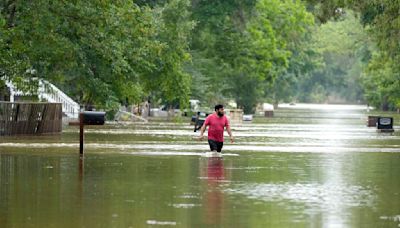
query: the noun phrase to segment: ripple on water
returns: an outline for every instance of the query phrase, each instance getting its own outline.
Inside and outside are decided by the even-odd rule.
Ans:
[[[181,204],[175,203],[177,204],[171,204],[169,205],[175,208],[182,209],[180,208],[184,209],[188,209],[196,207],[198,207],[202,206],[201,204],[197,204],[183,203],[179,203]]]
[[[277,143],[274,145],[271,143],[262,144],[260,141],[259,143],[239,144],[228,144],[224,146],[225,156],[239,156],[235,153],[226,153],[229,152],[278,152],[301,153],[342,153],[346,152],[369,153],[381,152],[382,153],[400,153],[400,145],[391,145],[383,147],[378,145],[365,145],[362,147],[354,145],[329,145],[329,141],[325,144],[316,144],[298,143],[297,145],[288,143],[287,145]],[[156,155],[166,156],[170,155],[179,156],[199,156],[203,155],[204,151],[208,151],[208,146],[206,142],[202,143],[190,143],[186,142],[184,146],[180,143],[175,144],[171,143],[165,143],[161,142],[157,143],[151,143],[120,144],[112,143],[85,143],[85,149],[92,149],[90,152],[104,153],[104,149],[114,149],[114,152],[135,155]],[[75,143],[0,143],[0,147],[25,148],[76,148],[79,146]],[[112,151],[107,150],[107,154]]]
[[[276,202],[289,207],[289,205],[285,202],[301,203],[312,209],[307,212],[312,214],[316,211],[323,211],[328,210],[331,212],[340,212],[344,208],[366,206],[372,206],[374,203],[375,195],[370,188],[354,185],[326,184],[310,183],[306,184],[298,183],[286,183],[282,184],[241,184],[236,187],[226,189],[226,192],[233,194],[239,194],[244,195],[250,199],[261,200],[269,202]]]
[[[392,216],[380,216],[380,219],[384,220],[388,220],[396,222],[400,222],[400,215],[396,215]]]
[[[185,194],[177,196],[177,198],[188,199],[197,199],[201,198],[198,194],[190,193],[185,193]]]
[[[164,225],[171,226],[175,226],[178,224],[174,221],[163,221],[151,220],[147,220],[146,224],[147,223],[149,225],[159,225],[166,226]]]

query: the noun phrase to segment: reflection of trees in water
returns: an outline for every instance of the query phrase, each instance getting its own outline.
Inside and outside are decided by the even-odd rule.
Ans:
[[[28,150],[23,154],[0,154],[0,227],[6,227],[10,226],[21,227],[33,226],[44,227],[49,224],[57,224],[59,218],[58,214],[60,211],[65,212],[63,209],[72,207],[70,203],[65,201],[64,195],[68,193],[71,188],[70,185],[59,185],[57,184],[74,178],[76,173],[68,175],[61,175],[62,170],[72,162],[69,157],[54,157],[31,155]],[[66,205],[60,209],[58,205]],[[64,217],[70,214],[64,213]]]

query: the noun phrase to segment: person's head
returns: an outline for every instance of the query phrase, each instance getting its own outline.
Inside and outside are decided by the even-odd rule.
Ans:
[[[224,114],[224,109],[223,105],[219,104],[215,106],[215,111],[218,115],[218,116],[222,117]]]

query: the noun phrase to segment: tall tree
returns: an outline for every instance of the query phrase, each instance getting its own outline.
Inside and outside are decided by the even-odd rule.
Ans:
[[[366,65],[373,46],[369,38],[367,33],[352,12],[348,11],[340,20],[330,21],[319,26],[313,34],[313,41],[316,52],[321,54],[323,65],[313,71],[301,79],[299,90],[299,96],[301,101],[310,102],[328,102],[330,96],[331,102],[345,101],[354,103],[363,99],[361,83],[361,77],[363,69]]]
[[[191,57],[189,51],[189,40],[194,24],[190,17],[191,15],[189,10],[190,2],[187,0],[172,0],[167,4],[159,5],[154,8],[157,28],[157,36],[154,38],[163,46],[156,61],[156,69],[149,74],[144,74],[142,79],[144,83],[147,92],[156,91],[157,97],[162,99],[169,104],[179,103],[181,107],[186,107],[189,103],[191,76],[183,69],[186,62],[190,61]]]
[[[288,67],[288,59],[292,55],[287,46],[289,42],[295,41],[297,37],[304,33],[307,27],[312,24],[312,16],[308,14],[301,2],[271,0],[261,0],[259,1],[248,1],[240,2],[232,1],[228,3],[224,1],[216,3],[215,7],[202,6],[203,1],[196,3],[200,13],[194,13],[194,15],[201,15],[200,19],[204,19],[195,31],[197,35],[192,44],[199,56],[204,56],[217,62],[218,79],[213,81],[218,87],[220,92],[235,99],[239,107],[243,108],[246,113],[253,112],[256,105],[264,95],[263,82],[271,82],[280,72]],[[224,7],[221,5],[229,5]]]
[[[0,72],[12,80],[17,81],[21,78],[29,79],[33,76],[43,78],[57,84],[80,103],[93,104],[101,108],[114,109],[122,102],[129,102],[138,101],[152,89],[162,91],[167,100],[187,100],[189,95],[188,76],[183,73],[182,62],[187,61],[189,57],[186,44],[192,27],[192,23],[184,20],[189,17],[187,12],[188,0],[174,0],[156,9],[145,6],[140,7],[130,0],[110,1],[96,0],[87,2],[81,1],[42,0],[28,1],[11,1],[4,1],[0,7],[0,46],[2,50],[0,57]],[[148,86],[155,79],[150,75],[158,75],[157,81],[163,86],[157,88]],[[35,71],[35,75],[30,74]]]

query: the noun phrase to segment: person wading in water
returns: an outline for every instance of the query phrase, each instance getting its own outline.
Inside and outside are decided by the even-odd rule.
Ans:
[[[223,146],[224,138],[224,130],[225,126],[230,138],[231,143],[235,142],[234,141],[229,122],[227,118],[224,114],[224,109],[223,105],[216,105],[215,108],[215,113],[212,114],[207,117],[203,125],[200,130],[200,135],[198,139],[203,140],[204,136],[203,135],[207,127],[208,126],[209,126],[208,135],[208,141],[210,148],[211,151],[221,152]]]

